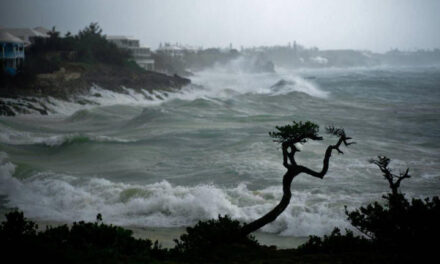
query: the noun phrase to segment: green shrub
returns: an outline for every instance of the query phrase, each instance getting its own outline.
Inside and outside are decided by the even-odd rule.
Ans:
[[[326,235],[322,238],[317,236],[311,236],[307,242],[297,248],[299,253],[306,254],[318,253],[333,254],[345,254],[349,252],[369,251],[372,247],[371,241],[365,238],[354,235],[352,231],[346,230],[346,234],[341,234],[340,229],[335,228],[330,235]]]
[[[33,57],[44,56],[51,52],[58,52],[62,54],[64,58],[75,61],[91,63],[103,63],[123,66],[126,61],[131,58],[128,51],[120,49],[114,44],[108,41],[97,23],[92,23],[73,36],[69,34],[62,38],[59,33],[54,28],[49,32],[50,38],[35,38],[33,46],[32,44],[28,58]],[[75,56],[67,56],[67,54],[75,54]]]
[[[3,258],[10,259],[15,259],[18,263],[25,262],[64,263],[144,263],[152,261],[156,256],[160,256],[161,250],[156,243],[154,248],[152,248],[152,242],[147,239],[136,239],[132,237],[132,231],[116,226],[103,224],[102,222],[88,223],[82,222],[74,223],[70,229],[67,225],[63,225],[56,227],[48,227],[45,231],[37,232],[37,225],[24,217],[22,212],[15,211],[10,213],[6,214],[6,221],[0,225],[0,246],[4,251]]]
[[[34,222],[27,220],[24,216],[22,212],[17,211],[13,211],[5,215],[7,221],[0,223],[0,233],[2,241],[8,241],[26,238],[31,237],[35,237],[37,233],[36,231],[38,227]]]
[[[205,221],[200,221],[193,227],[189,227],[186,229],[187,233],[180,236],[180,240],[175,240],[176,245],[172,252],[176,255],[184,256],[186,259],[221,260],[226,260],[231,258],[235,258],[239,255],[244,256],[249,255],[250,251],[258,249],[259,245],[257,241],[251,236],[243,235],[241,231],[242,226],[239,221],[233,220],[227,215],[223,217],[219,215],[218,219],[214,219]]]
[[[337,228],[329,235],[322,238],[313,236],[303,245],[298,248],[299,253],[315,253],[336,254],[362,252],[378,256],[385,256],[389,261],[396,262],[419,261],[430,258],[436,251],[436,244],[432,242],[438,240],[440,234],[440,199],[436,196],[432,198],[408,200],[398,189],[402,180],[410,177],[407,170],[399,175],[393,175],[387,165],[391,162],[388,158],[379,156],[379,160],[373,160],[372,163],[378,165],[389,183],[391,192],[383,196],[385,203],[374,202],[350,212],[345,208],[347,218],[351,225],[365,236],[355,236],[350,230],[343,236]]]
[[[276,131],[269,132],[269,135],[273,138],[274,142],[283,143],[305,143],[308,139],[319,140],[323,138],[318,135],[319,131],[319,126],[316,124],[309,121],[304,122],[300,121],[299,122],[293,121],[292,125],[276,126]]]
[[[372,239],[379,247],[401,252],[406,252],[409,250],[418,252],[427,250],[433,247],[432,241],[437,240],[440,234],[440,201],[439,197],[427,198],[425,200],[417,199],[413,199],[409,201],[401,194],[396,195],[388,194],[385,198],[387,202],[384,206],[376,202],[351,212],[347,211],[348,219],[353,226]],[[389,206],[392,202],[393,206]]]

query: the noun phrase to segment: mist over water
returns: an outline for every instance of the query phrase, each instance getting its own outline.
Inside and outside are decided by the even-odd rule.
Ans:
[[[128,88],[125,95],[95,87],[87,98],[89,104],[64,103],[49,98],[46,103],[52,112],[50,116],[28,115],[0,118],[0,205],[2,209],[18,207],[30,218],[45,221],[93,221],[97,213],[102,213],[105,221],[120,225],[175,227],[191,225],[202,219],[216,218],[218,214],[227,214],[242,221],[250,221],[265,213],[277,204],[282,194],[281,182],[284,171],[280,147],[272,141],[267,132],[292,120],[311,120],[323,127],[332,124],[344,127],[357,144],[344,149],[345,155],[333,154],[328,175],[322,180],[300,174],[292,183],[293,196],[289,207],[276,221],[265,227],[265,231],[287,236],[323,235],[331,231],[334,226],[348,227],[344,213],[344,205],[353,208],[380,198],[388,189],[379,170],[367,160],[378,155],[386,155],[393,160],[392,167],[403,170],[409,166],[412,178],[403,183],[402,190],[413,198],[437,194],[440,186],[440,68],[375,68],[304,70],[295,71],[280,69],[275,73],[252,74],[241,70],[240,62],[236,61],[227,67],[218,67],[198,73],[192,78],[193,85],[178,92],[149,94],[149,98]],[[298,163],[321,170],[323,155],[328,144],[333,144],[337,139],[324,134],[324,141],[306,143],[298,157]]]

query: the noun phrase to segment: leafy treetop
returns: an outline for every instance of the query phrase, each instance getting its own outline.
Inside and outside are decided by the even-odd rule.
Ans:
[[[278,143],[285,144],[306,143],[307,139],[318,140],[322,140],[322,137],[318,136],[319,130],[319,126],[313,122],[307,121],[303,123],[302,121],[297,122],[293,120],[293,124],[282,126],[276,126],[276,131],[269,132],[269,134],[273,139],[273,141]]]
[[[332,125],[326,127],[326,133],[336,136],[346,138],[346,134],[344,129],[343,128],[339,128]]]
[[[105,38],[104,34],[103,36],[102,34],[102,30],[98,24],[98,23],[94,22],[96,23],[92,23],[87,27],[80,31],[79,30],[78,37],[80,39],[81,39],[89,37],[94,37]]]

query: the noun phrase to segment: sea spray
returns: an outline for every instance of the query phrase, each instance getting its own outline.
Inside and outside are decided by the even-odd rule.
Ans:
[[[47,103],[51,109],[48,116],[34,114],[0,118],[1,186],[1,210],[18,206],[30,217],[48,221],[93,221],[100,211],[109,222],[123,225],[176,227],[191,225],[201,219],[215,218],[219,214],[227,214],[244,222],[253,220],[265,213],[278,202],[281,194],[281,182],[285,169],[282,164],[282,154],[278,145],[273,143],[267,133],[276,126],[294,120],[311,120],[323,127],[331,124],[343,126],[358,144],[348,150],[348,155],[333,155],[328,173],[323,180],[299,174],[292,184],[292,201],[284,213],[263,231],[287,236],[320,235],[331,231],[334,226],[347,227],[344,205],[352,209],[379,199],[388,190],[377,169],[367,161],[378,155],[387,155],[397,162],[397,167],[410,168],[413,176],[403,190],[410,197],[432,196],[438,193],[439,185],[440,142],[438,138],[440,94],[438,69],[417,70],[369,69],[347,70],[312,70],[296,73],[285,71],[258,74],[206,71],[197,73],[192,77],[194,85],[175,92],[157,93],[140,92],[129,88],[119,94],[95,86],[91,94],[83,95],[83,105],[75,102],[65,103],[49,97]],[[335,138],[325,136],[323,141],[309,143],[298,155],[298,163],[316,170],[321,170],[323,154],[327,145],[335,143]],[[283,87],[270,88],[281,80],[285,80]]]
[[[287,74],[270,74],[264,73],[258,74],[242,73],[239,78],[233,78],[228,81],[226,74],[231,74],[214,69],[210,69],[199,73],[194,76],[194,85],[188,85],[178,90],[171,92],[157,90],[151,92],[145,89],[136,90],[123,86],[121,92],[108,90],[98,86],[92,86],[87,94],[71,95],[69,101],[48,97],[1,98],[7,104],[17,105],[17,109],[11,108],[16,115],[30,114],[37,115],[43,111],[47,114],[53,114],[70,115],[78,111],[86,109],[92,109],[99,106],[128,105],[145,107],[158,105],[162,103],[177,99],[184,100],[194,100],[198,98],[210,99],[211,98],[224,98],[233,96],[237,94],[251,93],[273,95],[281,95],[293,92],[299,92],[318,97],[327,97],[328,93],[318,88],[316,84],[304,79],[297,75]],[[271,85],[283,78],[287,78],[291,80],[290,84],[276,90],[271,89]],[[211,87],[213,79],[217,87]]]
[[[227,215],[242,221],[249,221],[260,215],[273,206],[282,194],[278,186],[274,186],[259,190],[250,191],[243,182],[234,188],[225,189],[214,185],[174,186],[166,181],[145,185],[117,183],[99,178],[81,179],[77,177],[49,172],[39,173],[20,181],[13,177],[15,166],[7,160],[6,154],[2,153],[1,170],[2,174],[0,194],[8,197],[8,206],[16,206],[25,212],[27,216],[40,221],[52,221],[69,222],[81,220],[93,221],[98,212],[104,215],[107,222],[125,226],[168,227],[181,227],[193,225],[199,220],[216,218],[218,214]],[[262,230],[283,235],[305,236],[309,234],[326,234],[334,225],[343,226],[348,226],[341,218],[341,210],[333,211],[328,207],[330,201],[338,200],[347,201],[349,197],[340,196],[331,198],[302,191],[293,191],[295,199],[288,211],[278,220]],[[312,206],[306,206],[306,203],[318,199],[322,201]]]

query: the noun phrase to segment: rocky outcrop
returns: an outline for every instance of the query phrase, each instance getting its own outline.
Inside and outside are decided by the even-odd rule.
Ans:
[[[171,76],[157,72],[130,70],[126,68],[108,67],[95,67],[92,71],[87,71],[84,75],[84,79],[88,84],[92,85],[94,84],[104,88],[116,91],[120,91],[122,86],[138,90],[146,90],[150,92],[154,90],[160,90],[171,91],[179,89],[184,86],[190,84],[190,80],[176,75]]]
[[[164,91],[174,91],[178,90],[184,86],[190,84],[190,80],[176,75],[172,76],[150,71],[145,71],[135,67],[123,66],[113,66],[102,64],[89,65],[89,64],[70,63],[64,65],[57,71],[50,73],[36,75],[31,81],[26,81],[17,80],[3,83],[0,89],[0,115],[14,115],[14,112],[21,113],[30,107],[32,98],[39,97],[51,97],[67,101],[71,101],[76,95],[88,94],[91,88],[96,85],[102,88],[122,93],[126,93],[123,87],[130,88],[140,92],[143,90],[150,92],[159,90]],[[34,110],[42,114],[46,114],[47,110],[43,107]]]

